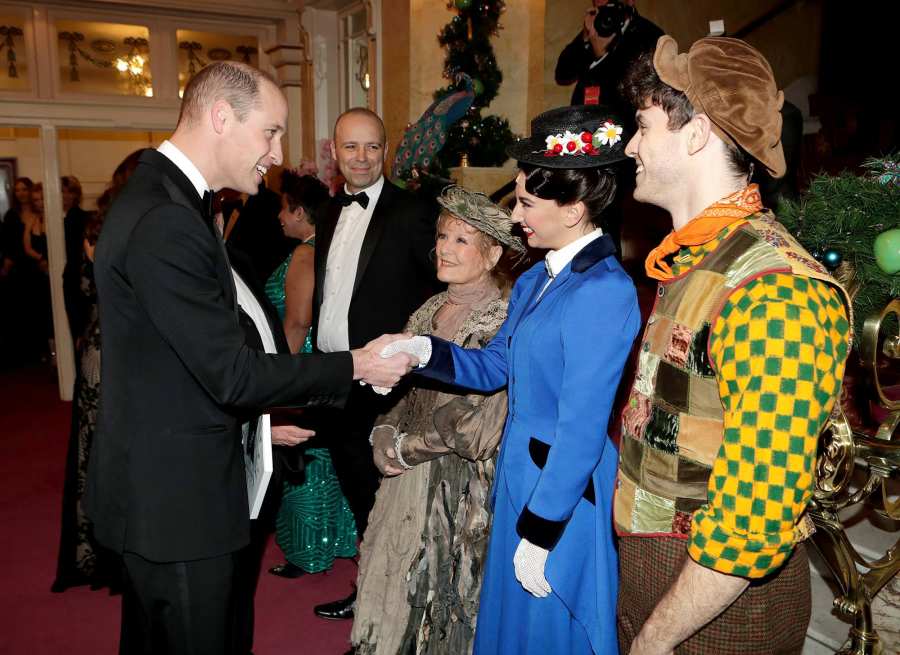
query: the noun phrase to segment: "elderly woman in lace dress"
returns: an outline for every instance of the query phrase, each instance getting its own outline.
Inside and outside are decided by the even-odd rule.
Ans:
[[[355,620],[351,637],[357,654],[394,655],[401,653],[471,653],[490,522],[489,493],[494,474],[495,457],[506,417],[506,392],[466,395],[427,381],[408,392],[389,413],[379,418],[372,433],[374,458],[384,476],[362,542]],[[488,343],[507,317],[506,282],[499,270],[508,270],[507,262],[525,253],[523,244],[510,233],[509,215],[482,195],[449,186],[438,200],[443,209],[437,225],[435,253],[438,279],[448,284],[446,291],[431,298],[412,315],[405,331],[417,334],[437,334],[463,347],[476,348]]]

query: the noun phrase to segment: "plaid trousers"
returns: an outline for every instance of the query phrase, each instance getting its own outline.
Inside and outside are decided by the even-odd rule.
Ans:
[[[767,577],[752,581],[746,591],[720,615],[676,648],[675,655],[795,655],[802,651],[811,612],[811,597],[808,560],[805,545],[799,542],[783,567]],[[618,632],[621,654],[628,654],[631,643],[659,601],[674,582],[687,556],[687,542],[682,539],[662,537],[624,537],[619,540],[620,576],[618,606]]]

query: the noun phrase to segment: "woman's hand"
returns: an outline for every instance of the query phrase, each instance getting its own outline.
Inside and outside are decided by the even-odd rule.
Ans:
[[[395,446],[395,438],[397,431],[395,427],[388,425],[381,425],[374,428],[372,434],[373,460],[377,468],[384,476],[391,477],[398,475],[405,471],[398,461]]]
[[[533,544],[523,537],[515,551],[513,560],[516,578],[525,590],[534,596],[540,598],[548,596],[552,590],[544,575],[544,571],[549,551]]]

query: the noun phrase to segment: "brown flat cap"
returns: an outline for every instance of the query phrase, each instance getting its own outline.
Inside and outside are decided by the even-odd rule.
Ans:
[[[783,93],[777,87],[771,67],[762,54],[742,40],[722,37],[708,37],[697,40],[687,53],[678,54],[678,45],[672,37],[665,35],[658,40],[653,60],[655,70],[662,81],[677,90],[685,93],[695,110],[708,116],[714,132],[725,141],[737,144],[765,166],[775,178],[784,176],[786,166],[781,142]]]

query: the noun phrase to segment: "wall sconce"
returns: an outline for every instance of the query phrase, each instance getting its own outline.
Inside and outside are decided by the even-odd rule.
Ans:
[[[14,38],[23,36],[23,32],[20,28],[13,26],[8,26],[4,25],[0,27],[0,37],[3,37],[0,41],[0,53],[5,48],[7,49],[8,71],[9,78],[17,78],[18,76]]]
[[[241,61],[247,64],[251,64],[251,55],[257,51],[257,47],[240,45],[235,48],[238,53],[241,54]]]
[[[203,45],[195,41],[183,41],[179,43],[179,48],[187,51],[188,61],[188,78],[192,77],[197,72],[198,66],[202,69],[208,63],[201,59],[197,53],[203,50]]]
[[[146,54],[141,54],[148,46],[147,39],[140,37],[127,37],[122,41],[128,49],[128,54],[123,57],[119,57],[114,60],[108,60],[95,57],[79,45],[85,38],[82,33],[64,31],[59,33],[60,40],[68,42],[69,54],[69,72],[70,82],[80,82],[79,61],[78,56],[99,68],[115,68],[119,73],[126,75],[129,88],[133,94],[149,97],[153,95],[151,83],[145,72],[145,67],[149,60]],[[105,52],[114,49],[114,43],[103,41]]]
[[[187,52],[188,68],[186,79],[183,73],[179,73],[179,82],[181,86],[178,97],[183,97],[183,87],[198,70],[203,68],[209,64],[201,58],[198,53],[202,51],[204,46],[200,43],[195,41],[183,41],[179,43],[179,48]],[[209,60],[218,61],[231,60],[233,54],[227,48],[215,47],[208,51]],[[257,52],[256,46],[237,45],[234,50],[241,55],[240,61],[247,64],[251,64],[251,56]]]
[[[129,84],[147,97],[152,97],[153,93],[149,81],[145,75],[145,67],[148,58],[141,53],[141,48],[146,49],[148,45],[148,40],[140,37],[126,37],[123,42],[129,49],[128,55],[117,58],[113,63],[118,72],[129,75]]]
[[[369,71],[369,64],[368,47],[363,45],[358,45],[356,67],[357,68],[355,77],[364,92],[366,92],[370,89],[371,83]]]

